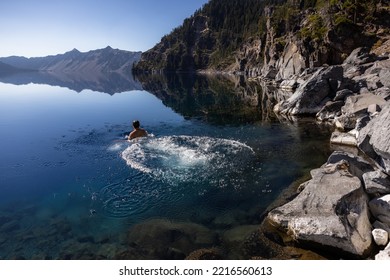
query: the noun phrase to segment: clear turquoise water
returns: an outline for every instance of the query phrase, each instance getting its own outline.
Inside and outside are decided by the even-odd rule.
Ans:
[[[87,90],[77,93],[69,89],[45,85],[16,85],[0,83],[0,126],[1,136],[0,155],[0,259],[24,258],[28,259],[61,258],[117,258],[117,253],[130,246],[126,234],[133,226],[155,219],[161,219],[179,223],[193,223],[201,225],[217,233],[243,225],[255,225],[259,223],[263,212],[282,190],[310,169],[321,164],[328,154],[328,133],[311,121],[291,122],[274,119],[265,121],[255,115],[250,122],[220,118],[213,116],[213,122],[201,117],[184,117],[162,103],[162,101],[147,91],[130,91],[111,95]],[[138,119],[152,136],[131,143],[124,140],[133,119]],[[222,246],[217,240],[215,246]]]

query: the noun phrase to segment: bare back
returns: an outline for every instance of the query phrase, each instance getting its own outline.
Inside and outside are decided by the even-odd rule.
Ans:
[[[145,130],[141,128],[136,128],[138,129],[134,129],[130,134],[129,133],[128,140],[131,140],[135,138],[142,137],[146,137],[148,135],[146,131],[147,130]]]

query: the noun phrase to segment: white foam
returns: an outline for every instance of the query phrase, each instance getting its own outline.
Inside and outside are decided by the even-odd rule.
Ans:
[[[146,158],[145,153],[143,149],[140,144],[141,143],[133,143],[132,145],[125,149],[122,153],[122,158],[126,161],[127,165],[133,168],[141,171],[145,173],[151,173],[152,171],[151,169],[145,166],[145,162]]]
[[[160,179],[170,181],[179,181],[206,180],[216,175],[221,176],[218,173],[228,172],[231,168],[238,168],[254,154],[253,150],[245,144],[234,140],[208,137],[188,136],[165,136],[167,137],[151,138],[147,137],[133,143],[122,152],[122,157],[130,167],[145,173],[149,173]]]
[[[108,151],[113,152],[117,152],[124,149],[128,144],[122,141],[123,142],[117,142],[111,145],[107,148]]]

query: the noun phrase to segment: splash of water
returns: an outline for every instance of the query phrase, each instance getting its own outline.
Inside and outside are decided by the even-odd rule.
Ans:
[[[126,161],[127,165],[142,172],[151,174],[158,178],[167,180],[171,183],[176,180],[182,181],[197,181],[207,179],[213,176],[217,173],[228,173],[233,170],[238,169],[253,156],[254,152],[250,147],[243,143],[233,140],[209,137],[189,136],[169,136],[158,138],[149,138],[131,145],[122,152],[122,158]]]
[[[201,197],[201,201],[206,201],[210,193],[212,198],[215,193],[228,193],[240,187],[243,174],[247,169],[254,156],[254,151],[246,144],[233,140],[209,137],[189,136],[168,136],[164,137],[150,137],[138,139],[135,143],[126,142],[126,146],[122,146],[121,156],[131,169],[133,175],[124,181],[109,185],[103,188],[100,193],[103,203],[102,207],[105,214],[114,217],[130,217],[142,216],[152,211],[153,207],[162,208],[166,211],[168,205],[172,206],[187,200],[191,201]]]

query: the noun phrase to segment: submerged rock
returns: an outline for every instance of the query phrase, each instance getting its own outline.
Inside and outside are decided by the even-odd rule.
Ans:
[[[293,238],[300,242],[314,243],[321,247],[340,249],[345,252],[360,256],[367,256],[370,252],[372,245],[371,225],[369,219],[368,198],[363,189],[360,179],[349,172],[348,164],[348,157],[337,162],[325,165],[321,168],[312,171],[312,178],[301,193],[292,201],[271,211],[267,216],[271,223],[283,229]]]
[[[184,259],[187,255],[196,250],[202,248],[212,247],[216,240],[216,234],[207,228],[198,224],[192,223],[176,223],[162,219],[153,219],[133,226],[130,230],[127,237],[127,242],[129,245],[142,251],[145,257],[151,259],[159,258],[162,259]]]
[[[214,248],[209,248],[211,249],[199,249],[189,254],[186,258],[186,260],[223,260],[224,258],[223,254],[218,249]]]

